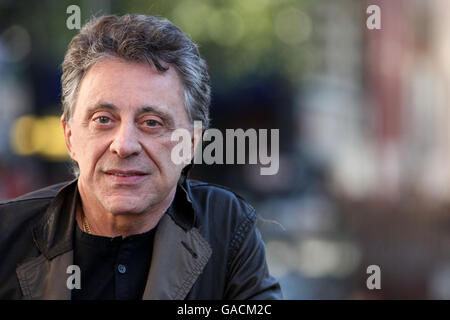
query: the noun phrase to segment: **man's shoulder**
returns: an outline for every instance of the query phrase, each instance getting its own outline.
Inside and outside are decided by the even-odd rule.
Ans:
[[[228,187],[212,183],[188,179],[190,190],[196,204],[205,210],[214,210],[214,214],[216,215],[222,212],[229,217],[241,218],[248,219],[252,221],[256,220],[256,215],[255,210],[250,203],[237,193]]]
[[[0,203],[0,244],[5,241],[5,237],[15,232],[28,230],[34,222],[41,217],[57,194],[59,190],[63,188],[68,183],[59,183],[25,194],[14,199],[8,200]]]
[[[34,203],[38,202],[47,203],[51,201],[63,187],[70,183],[70,181],[64,182],[52,185],[36,190],[20,196],[13,199],[0,202],[0,212],[7,208],[18,207],[25,205],[29,203]]]

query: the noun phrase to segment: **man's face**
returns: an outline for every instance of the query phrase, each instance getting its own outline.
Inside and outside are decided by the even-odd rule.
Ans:
[[[126,62],[117,58],[107,58],[96,63],[89,69],[81,83],[77,100],[71,120],[67,124],[63,123],[66,142],[70,155],[78,164],[80,169],[79,186],[84,206],[89,205],[93,208],[103,209],[114,214],[137,214],[150,211],[162,203],[170,201],[181,173],[183,166],[174,164],[171,160],[171,150],[176,143],[170,140],[173,129],[184,128],[190,130],[191,126],[184,105],[183,85],[174,68],[170,66],[166,72],[158,72],[155,67],[145,63]]]

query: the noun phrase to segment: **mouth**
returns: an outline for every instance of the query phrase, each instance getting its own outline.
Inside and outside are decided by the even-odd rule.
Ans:
[[[142,182],[147,175],[148,177],[148,173],[142,171],[134,170],[107,170],[103,172],[108,176],[115,182],[119,184],[136,184]]]
[[[122,170],[108,170],[103,172],[108,175],[113,175],[121,177],[140,176],[144,176],[148,174],[146,173],[141,171],[131,170],[124,171]]]

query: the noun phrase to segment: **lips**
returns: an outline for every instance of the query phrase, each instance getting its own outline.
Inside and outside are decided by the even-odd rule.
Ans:
[[[123,185],[135,185],[144,181],[144,180],[148,174],[146,172],[135,170],[107,170],[103,172],[110,178],[113,183]]]
[[[136,176],[140,176],[147,175],[145,172],[133,170],[129,170],[125,171],[121,170],[108,170],[104,172],[109,175],[114,175],[123,177]]]

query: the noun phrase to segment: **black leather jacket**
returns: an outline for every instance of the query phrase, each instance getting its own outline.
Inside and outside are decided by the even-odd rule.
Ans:
[[[264,244],[255,225],[257,217],[253,208],[237,195],[223,188],[187,179],[180,179],[173,203],[158,224],[155,236],[152,260],[143,299],[282,299],[279,283],[269,274],[266,262]],[[10,201],[0,204],[0,299],[70,299],[71,291],[66,285],[69,275],[66,270],[73,262],[73,240],[76,205],[79,198],[77,180],[51,186]]]

